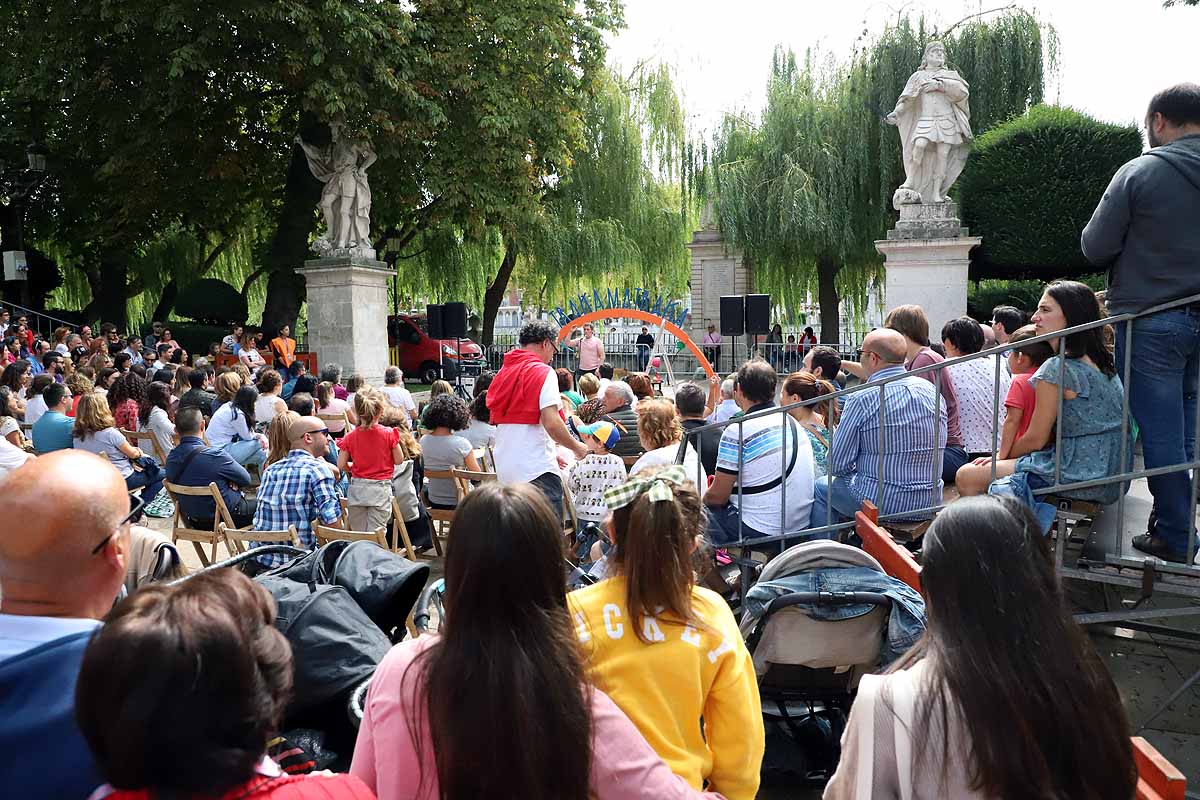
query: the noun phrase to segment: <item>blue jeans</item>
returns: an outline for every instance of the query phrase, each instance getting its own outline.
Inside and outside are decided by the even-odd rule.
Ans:
[[[1134,320],[1131,353],[1125,354],[1126,322],[1116,325],[1116,356],[1118,376],[1123,377],[1126,356],[1131,360],[1129,391],[1130,411],[1138,425],[1142,442],[1145,467],[1150,469],[1183,463],[1194,459],[1196,430],[1197,383],[1200,378],[1200,310],[1185,308],[1171,310]],[[1148,478],[1157,525],[1154,533],[1176,552],[1186,552],[1189,535],[1193,533],[1190,504],[1191,483],[1189,472],[1183,470]]]
[[[706,537],[713,546],[726,546],[737,542],[741,539],[750,539],[759,538],[767,535],[750,527],[744,523],[739,526],[740,514],[739,509],[731,503],[727,503],[721,506],[706,506],[707,518]]]
[[[548,501],[556,516],[561,522],[563,518],[563,506],[564,492],[562,479],[558,473],[547,472],[530,481],[531,485],[541,491]]]
[[[132,490],[140,487],[144,487],[140,497],[146,505],[152,502],[162,488],[164,474],[161,468],[154,472],[155,477],[150,478],[146,471],[135,471],[125,478],[127,489]],[[141,513],[138,518],[140,521]]]
[[[959,446],[946,446],[943,453],[942,479],[945,484],[950,484],[955,482],[957,470],[966,463],[969,459],[968,455],[963,447]]]
[[[850,489],[845,477],[834,477],[831,484],[823,477],[814,482],[814,501],[812,505],[809,528],[823,527],[828,524],[827,518],[830,508],[832,508],[832,523],[835,524],[853,519],[856,512],[861,508],[862,502]]]
[[[252,439],[234,442],[230,442],[220,448],[230,455],[233,459],[243,466],[260,465],[264,463],[266,456],[257,439]]]

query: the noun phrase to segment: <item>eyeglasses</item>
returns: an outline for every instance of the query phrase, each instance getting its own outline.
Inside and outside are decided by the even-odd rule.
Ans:
[[[137,519],[145,506],[145,502],[140,496],[130,493],[131,506],[130,512],[117,523],[113,532],[104,537],[91,551],[91,555],[98,555],[104,547],[109,541],[121,528]]]

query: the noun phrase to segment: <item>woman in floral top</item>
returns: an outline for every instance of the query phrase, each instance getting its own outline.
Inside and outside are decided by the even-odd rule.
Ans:
[[[807,433],[812,446],[815,470],[814,477],[820,477],[827,472],[827,458],[832,427],[836,422],[839,411],[836,401],[792,408],[788,411]],[[791,373],[784,383],[782,391],[782,404],[786,406],[814,399],[835,392],[835,387],[829,381],[818,379],[811,373],[803,370]],[[832,413],[832,419],[827,422],[825,415]]]

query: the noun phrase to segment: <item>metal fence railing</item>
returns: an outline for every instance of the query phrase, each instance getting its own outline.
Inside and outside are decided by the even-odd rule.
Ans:
[[[31,330],[43,338],[49,339],[56,328],[65,327],[74,333],[78,326],[74,323],[54,317],[38,311],[4,300],[0,300],[0,307],[10,312],[10,322],[15,322],[20,316],[25,316]]]

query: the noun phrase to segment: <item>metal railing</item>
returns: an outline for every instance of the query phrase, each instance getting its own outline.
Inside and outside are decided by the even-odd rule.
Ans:
[[[76,332],[78,327],[76,324],[5,300],[0,300],[0,307],[10,312],[10,324],[20,316],[25,316],[31,329],[44,338],[50,338],[56,328],[65,327],[72,332]]]
[[[1200,304],[1200,294],[1166,303],[1136,314],[1120,314],[1020,341],[1020,347],[1056,340],[1081,332],[1113,325],[1124,339],[1123,360],[1117,367],[1122,386],[1122,410],[1119,465],[1124,469],[1099,479],[1064,481],[1062,469],[1064,427],[1062,423],[1066,361],[1060,359],[1057,390],[1058,422],[1054,436],[1054,479],[1051,485],[1033,490],[1035,497],[1069,498],[1084,490],[1121,484],[1118,500],[1101,510],[1103,514],[1116,513],[1115,543],[1100,543],[1102,556],[1082,559],[1076,566],[1064,563],[1068,524],[1083,518],[1061,503],[1056,513],[1057,537],[1054,553],[1059,574],[1083,580],[1144,589],[1147,579],[1164,592],[1200,598],[1200,568],[1192,563],[1195,558],[1195,535],[1189,536],[1185,565],[1140,556],[1132,557],[1125,552],[1126,494],[1130,482],[1150,477],[1191,470],[1190,520],[1195,520],[1200,484],[1200,403],[1196,411],[1196,434],[1191,459],[1177,464],[1139,469],[1132,468],[1129,401],[1134,321],[1174,309]],[[685,441],[696,449],[699,463],[704,463],[702,432],[737,427],[739,445],[745,442],[745,425],[772,416],[783,416],[797,408],[824,406],[827,420],[833,419],[833,404],[862,392],[877,391],[880,395],[879,414],[880,442],[876,477],[877,496],[872,499],[880,510],[880,523],[928,518],[946,506],[941,500],[941,458],[934,457],[929,496],[939,501],[924,508],[888,513],[883,502],[887,449],[886,386],[912,376],[931,375],[935,386],[934,419],[941,420],[942,379],[949,367],[980,359],[995,359],[995,382],[992,399],[992,440],[991,479],[995,480],[1000,429],[1002,359],[1013,346],[1000,346],[868,382],[791,405],[774,407],[686,431]],[[739,513],[738,538],[727,547],[784,549],[789,542],[834,536],[853,527],[853,521],[835,522],[832,501],[825,520],[810,520],[811,527],[801,530],[787,529],[787,480],[781,484],[779,533],[748,538]],[[1122,610],[1100,615],[1106,619],[1080,619],[1089,622],[1198,613],[1196,609],[1172,609]],[[805,433],[783,424],[780,475],[786,475],[789,455],[788,438]],[[830,458],[839,444],[839,431],[828,424]],[[827,495],[832,495],[833,474],[823,476]],[[737,506],[742,507],[742,483],[736,486]],[[1127,569],[1144,570],[1138,578],[1121,573]],[[743,447],[739,447],[739,476],[743,471]],[[676,462],[682,462],[686,448],[682,443]],[[931,440],[920,444],[933,448],[938,446]],[[1181,388],[1200,393],[1200,386]],[[940,421],[933,425],[934,432],[942,430]]]

